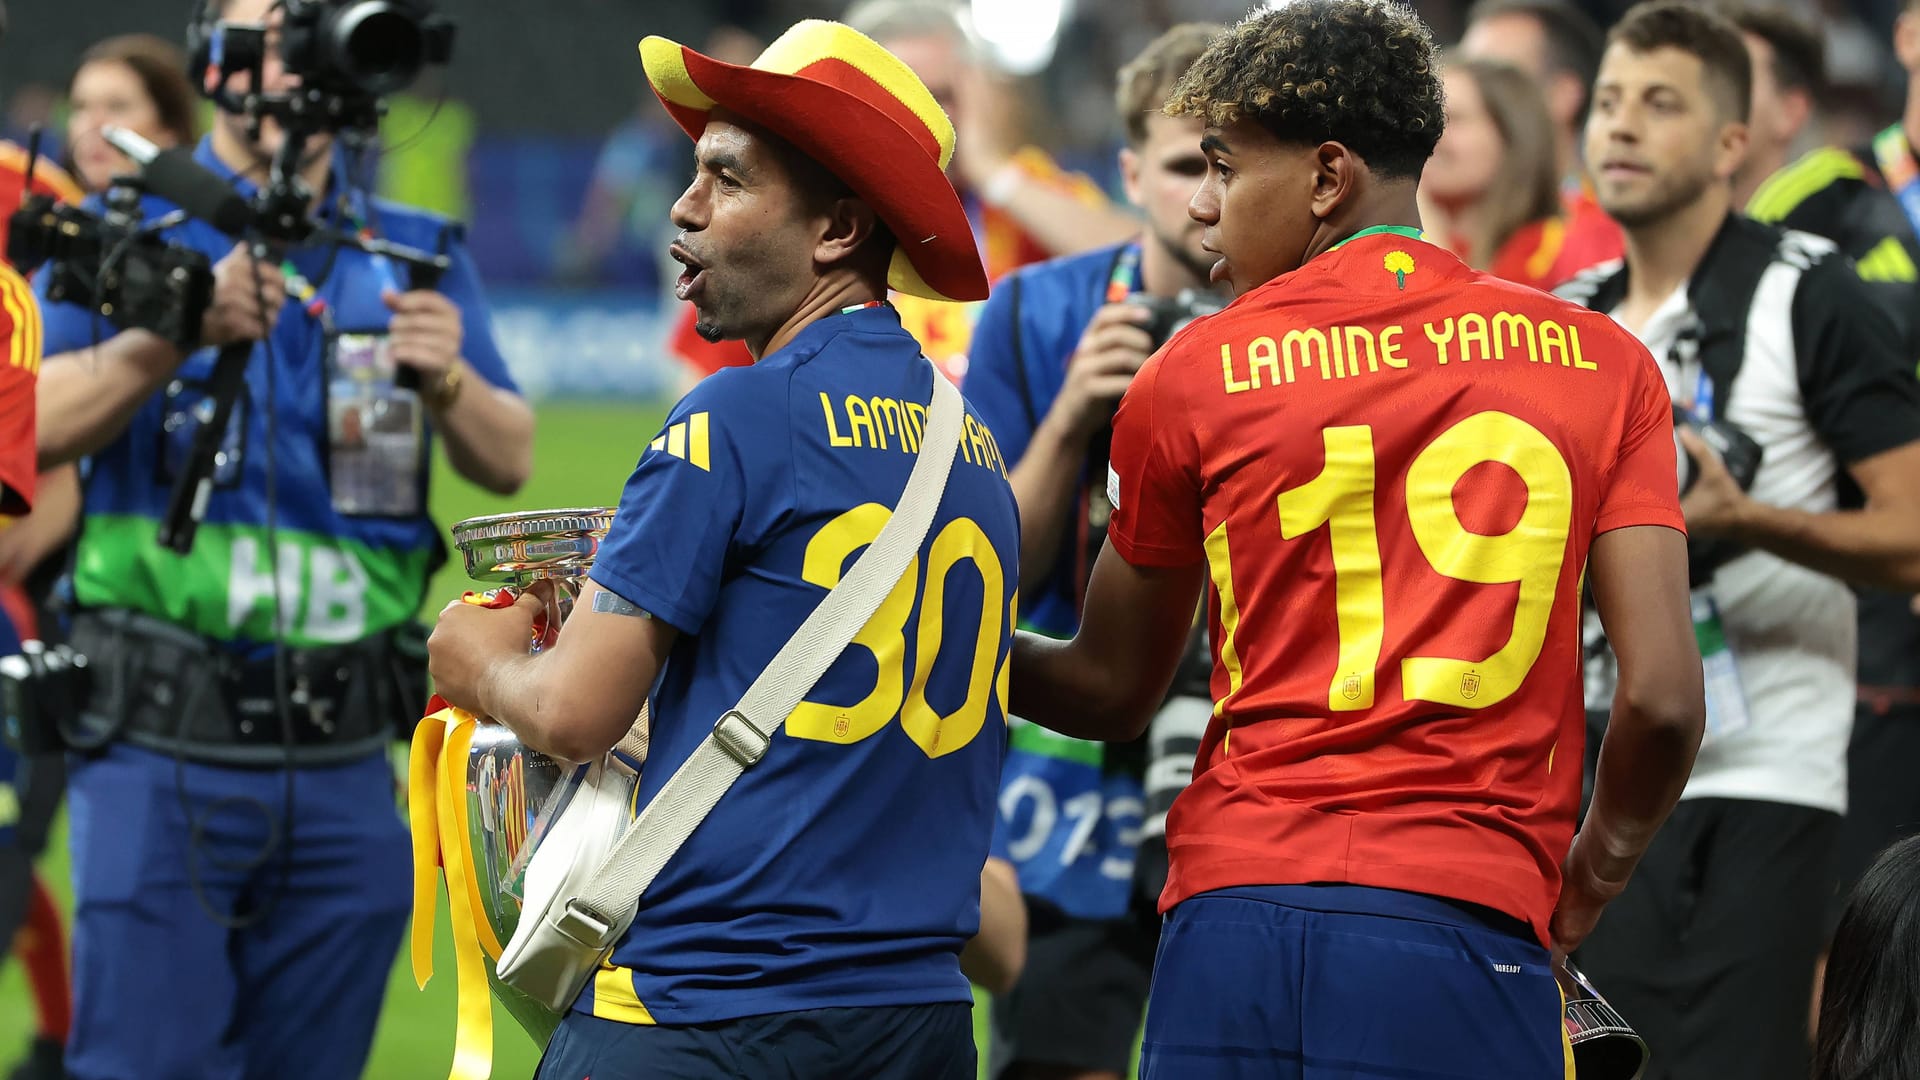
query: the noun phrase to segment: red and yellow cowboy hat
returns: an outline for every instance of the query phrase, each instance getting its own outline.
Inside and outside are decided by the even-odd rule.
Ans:
[[[967,216],[945,170],[954,152],[954,128],[934,98],[908,66],[868,37],[840,23],[806,19],[779,37],[748,67],[721,62],[663,37],[649,36],[639,46],[646,78],[675,121],[696,141],[703,132],[711,109],[722,108],[767,129],[819,162],[871,206],[899,242],[890,264],[889,285],[899,292],[945,301],[985,300],[989,287]]]

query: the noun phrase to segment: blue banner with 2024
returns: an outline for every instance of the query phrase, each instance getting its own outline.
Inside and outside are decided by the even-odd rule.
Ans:
[[[1117,918],[1128,912],[1144,809],[1144,792],[1138,776],[1103,769],[1104,745],[1059,736],[1025,720],[1012,717],[1009,753],[1003,770],[994,852],[1015,865],[1023,894],[1045,900],[1072,916],[1091,919]]]

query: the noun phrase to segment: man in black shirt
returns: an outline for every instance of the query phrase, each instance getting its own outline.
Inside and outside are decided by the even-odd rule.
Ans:
[[[1849,150],[1831,147],[1814,150],[1762,183],[1746,210],[1750,216],[1832,239],[1855,263],[1860,276],[1888,305],[1910,342],[1910,355],[1920,360],[1920,183],[1920,163],[1906,133],[1920,131],[1920,0],[1908,0],[1895,28],[1894,50],[1910,77],[1903,119],[1882,131],[1871,144]],[[1915,598],[1904,593],[1860,588],[1857,712],[1849,750],[1848,810],[1837,845],[1838,890],[1830,907],[1829,928],[1840,912],[1845,891],[1885,845],[1920,830],[1920,787],[1913,779],[1920,767],[1920,619],[1914,611]],[[1749,39],[1765,34],[1766,17],[1736,18]],[[1843,484],[1842,505],[1859,506],[1860,493]]]

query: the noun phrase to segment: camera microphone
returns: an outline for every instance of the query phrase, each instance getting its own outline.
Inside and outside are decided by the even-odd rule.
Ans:
[[[147,190],[174,203],[191,216],[207,222],[223,233],[237,237],[247,233],[254,216],[247,201],[219,176],[195,161],[191,151],[178,147],[162,149],[140,135],[113,125],[105,125],[101,130],[102,138],[141,166],[141,180]]]

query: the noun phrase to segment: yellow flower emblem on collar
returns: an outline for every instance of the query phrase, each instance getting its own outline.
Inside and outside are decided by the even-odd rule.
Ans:
[[[1416,271],[1416,265],[1412,257],[1406,252],[1402,250],[1395,250],[1390,252],[1385,256],[1383,265],[1386,270],[1395,274],[1399,289],[1404,290],[1407,275]]]

